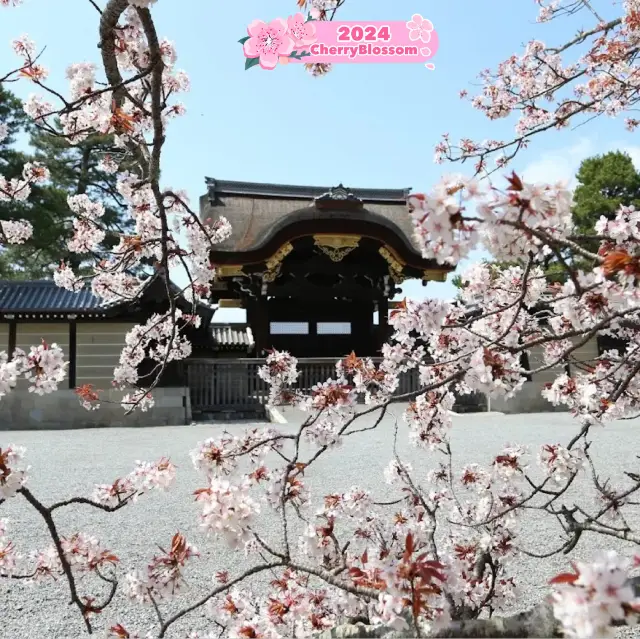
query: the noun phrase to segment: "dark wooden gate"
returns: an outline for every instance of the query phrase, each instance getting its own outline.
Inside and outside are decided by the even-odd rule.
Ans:
[[[190,393],[192,413],[194,417],[203,416],[212,413],[247,413],[247,416],[264,415],[264,407],[268,394],[268,386],[257,374],[259,367],[264,364],[264,360],[252,359],[236,359],[232,360],[212,359],[194,360],[187,360],[187,383]]]
[[[258,375],[258,369],[265,364],[265,359],[190,359],[185,362],[186,374],[186,382],[190,392],[191,406],[192,413],[195,419],[212,417],[226,413],[232,414],[236,417],[241,416],[252,417],[264,415],[270,387]],[[299,377],[294,387],[308,394],[314,385],[336,377],[335,366],[337,360],[333,358],[306,358],[298,360]],[[400,376],[400,384],[396,394],[403,394],[417,391],[419,382],[417,370],[413,370]]]

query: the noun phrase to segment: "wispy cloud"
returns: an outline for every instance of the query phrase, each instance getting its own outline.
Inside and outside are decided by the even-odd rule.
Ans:
[[[585,159],[597,153],[594,142],[584,137],[574,144],[570,146],[542,153],[538,159],[526,165],[522,172],[522,177],[524,181],[536,183],[544,182],[548,183],[565,182],[571,189],[576,187],[576,174],[581,162]]]
[[[632,159],[637,170],[640,170],[640,147],[621,142],[611,142],[604,144],[599,144],[592,139],[582,138],[572,145],[542,153],[538,159],[526,165],[522,172],[522,176],[525,181],[537,183],[541,182],[554,183],[562,180],[573,190],[577,185],[576,174],[582,161],[592,156],[618,150],[628,153]]]

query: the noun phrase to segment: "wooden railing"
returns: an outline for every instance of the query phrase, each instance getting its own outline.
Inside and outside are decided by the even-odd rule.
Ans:
[[[258,375],[258,370],[267,360],[254,358],[240,359],[190,359],[185,362],[185,381],[190,391],[192,412],[196,413],[251,409],[265,404],[268,397],[268,386]],[[306,358],[297,360],[299,373],[297,383],[292,387],[308,393],[314,385],[336,377],[336,358]],[[414,370],[402,375],[397,394],[404,394],[418,390],[418,372]],[[372,358],[376,364],[380,362],[381,358]]]

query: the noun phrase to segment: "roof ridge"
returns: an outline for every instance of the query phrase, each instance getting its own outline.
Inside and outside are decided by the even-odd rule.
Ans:
[[[38,279],[40,280],[0,280],[0,285],[11,285],[13,286],[18,285],[26,286],[47,285],[56,285],[54,280]]]
[[[221,180],[205,176],[205,182],[210,194],[214,192],[247,195],[300,198],[305,199],[309,197],[320,196],[339,187],[269,183],[229,180]],[[361,199],[374,201],[379,200],[399,202],[405,200],[411,191],[411,187],[407,188],[345,187],[342,183],[340,186]]]

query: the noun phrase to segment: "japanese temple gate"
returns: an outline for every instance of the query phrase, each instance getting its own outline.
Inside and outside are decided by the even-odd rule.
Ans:
[[[211,260],[218,270],[211,301],[221,306],[244,308],[256,343],[255,355],[260,357],[270,348],[287,350],[297,357],[341,357],[353,351],[359,356],[380,356],[380,349],[389,336],[388,324],[389,300],[401,291],[397,286],[407,279],[444,281],[452,269],[423,258],[413,238],[413,230],[406,206],[409,189],[356,189],[276,185],[208,180],[208,194],[201,199],[201,219],[227,217],[232,227],[231,237],[211,250]],[[374,325],[374,312],[378,312],[379,322]]]
[[[380,359],[382,346],[389,337],[388,316],[390,299],[400,292],[398,286],[407,279],[444,281],[450,269],[422,257],[415,240],[406,205],[409,189],[354,189],[250,183],[207,179],[208,192],[200,201],[202,221],[223,216],[231,223],[232,235],[226,242],[214,246],[210,254],[217,271],[211,301],[223,308],[245,308],[248,325],[255,341],[254,357],[263,358],[269,349],[286,350],[299,359],[300,376],[298,386],[308,390],[315,384],[335,376],[335,362],[353,351],[360,356]],[[259,359],[228,361],[200,361],[187,364],[193,411],[207,412],[239,405],[246,408],[264,403],[267,393],[266,385],[257,376]],[[416,371],[402,377],[399,393],[418,389]],[[380,320],[373,322],[376,311]]]
[[[401,291],[398,286],[407,279],[444,281],[450,269],[424,259],[415,243],[406,204],[409,189],[354,189],[233,182],[207,179],[207,192],[199,202],[202,222],[224,216],[231,224],[232,234],[225,242],[214,246],[210,256],[217,273],[209,303],[198,305],[201,328],[188,330],[194,353],[187,361],[169,365],[154,393],[160,398],[153,410],[127,421],[117,412],[119,399],[109,382],[129,329],[168,309],[164,277],[158,271],[149,278],[136,299],[106,305],[88,289],[75,293],[58,288],[50,281],[0,283],[0,351],[29,346],[42,338],[61,345],[69,362],[68,388],[38,402],[18,389],[0,406],[0,428],[45,428],[135,424],[150,425],[189,422],[191,418],[224,412],[249,416],[263,414],[268,389],[256,374],[269,349],[287,350],[299,359],[299,387],[306,389],[335,375],[335,362],[350,353],[380,361],[382,345],[389,339],[388,316],[391,298]],[[111,402],[96,412],[79,411],[75,389],[86,383],[104,390]],[[217,308],[246,308],[247,319],[244,324],[219,324],[213,320]],[[418,390],[416,372],[402,377],[399,393]],[[189,313],[191,306],[171,283],[179,307]]]

